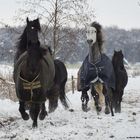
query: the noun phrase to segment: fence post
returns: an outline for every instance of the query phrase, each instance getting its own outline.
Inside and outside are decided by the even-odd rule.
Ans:
[[[74,78],[73,76],[71,77],[72,81],[72,93],[74,94],[75,83]]]

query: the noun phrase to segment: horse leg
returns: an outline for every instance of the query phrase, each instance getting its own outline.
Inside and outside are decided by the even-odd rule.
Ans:
[[[105,110],[105,114],[109,114],[110,112],[111,109],[111,115],[114,116],[113,107],[112,106],[112,102],[111,98],[109,94],[109,90],[107,86],[104,84],[103,87],[103,92],[105,99],[105,107],[106,105]],[[110,110],[109,111],[109,109],[110,109]]]
[[[41,104],[41,111],[39,115],[39,119],[41,120],[45,120],[43,119],[47,116],[45,115],[48,115],[46,110],[45,103],[45,102]]]
[[[116,106],[116,90],[112,90],[112,106],[115,110]]]
[[[118,103],[118,111],[117,109],[118,113],[121,113],[121,106],[122,98],[124,91],[123,89],[122,91],[121,89],[119,98]]]
[[[89,99],[89,95],[88,97],[87,91],[83,90],[82,93],[81,97],[82,105],[82,110],[86,112],[90,109],[87,107],[87,106]]]
[[[98,115],[101,110],[101,107],[99,105],[99,94],[97,93],[95,89],[94,84],[92,84],[91,87],[91,95],[93,96],[94,100],[97,113]]]
[[[120,100],[119,109],[119,113],[121,113],[121,107],[122,97],[124,93],[124,88],[121,92],[121,96],[119,102]]]
[[[53,98],[49,99],[49,113],[54,112],[56,109],[58,105],[58,98],[56,96],[53,100]]]
[[[33,121],[32,127],[34,128],[37,127],[37,120],[40,110],[40,104],[38,103],[32,103],[31,106],[30,111],[30,115]]]
[[[21,101],[19,101],[20,106],[19,107],[19,112],[20,112],[23,119],[24,120],[28,120],[29,119],[29,115],[25,112],[25,102]]]
[[[53,87],[49,92],[48,98],[49,102],[49,108],[48,106],[49,110],[49,113],[54,112],[58,105],[59,89],[58,85],[54,85]]]
[[[119,98],[120,94],[119,96],[120,93],[117,89],[115,99],[115,113],[118,113],[119,111],[118,104],[119,106]]]
[[[120,90],[116,90],[116,94],[117,92],[115,99],[115,113],[120,113],[121,110],[120,109],[121,107],[122,95]]]

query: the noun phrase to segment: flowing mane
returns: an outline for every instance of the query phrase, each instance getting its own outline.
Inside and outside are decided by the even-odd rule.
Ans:
[[[19,38],[16,48],[19,50],[21,50],[25,51],[26,50],[27,40],[27,32],[26,34],[27,30],[27,28],[26,26],[23,32]]]
[[[104,41],[103,40],[102,27],[98,22],[93,22],[92,24],[91,22],[91,27],[95,27],[97,31],[97,40],[99,47],[100,52],[102,52],[102,46]]]

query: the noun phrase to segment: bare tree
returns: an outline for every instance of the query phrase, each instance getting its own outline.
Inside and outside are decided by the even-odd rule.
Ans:
[[[45,25],[42,31],[45,44],[49,42],[46,41],[50,40],[49,38],[51,37],[51,45],[53,48],[53,54],[55,57],[55,54],[59,52],[60,42],[63,38],[68,37],[68,33],[71,37],[72,33],[69,31],[65,32],[65,34],[63,33],[60,34],[61,30],[68,27],[82,27],[88,23],[92,21],[90,20],[94,17],[94,13],[90,8],[89,10],[88,0],[25,0],[23,1],[24,7],[23,5],[24,8],[19,10],[19,15],[16,17],[24,17],[24,20],[26,16],[38,17],[36,16],[40,17]],[[52,34],[48,34],[49,32],[50,29],[52,32]]]

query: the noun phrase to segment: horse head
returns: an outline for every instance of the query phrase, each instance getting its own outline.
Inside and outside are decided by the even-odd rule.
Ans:
[[[122,50],[118,51],[114,50],[114,54],[112,59],[114,67],[115,66],[122,66],[123,65],[123,61],[124,57]]]
[[[102,32],[102,28],[100,24],[96,22],[92,22],[94,23],[91,23],[91,25],[87,27],[86,35],[87,41],[90,46],[92,46],[97,42],[99,46],[100,50],[101,49],[103,42]]]
[[[17,51],[15,57],[15,62],[17,61],[21,54],[23,54],[27,49],[29,41],[30,43],[35,42],[37,43],[38,41],[38,32],[42,31],[41,30],[40,23],[38,18],[32,21],[29,21],[28,16],[26,20],[27,24],[23,32],[19,38],[19,40],[16,46],[17,47]]]
[[[37,43],[38,41],[38,32],[42,31],[41,30],[40,23],[38,18],[32,21],[29,21],[28,16],[26,20],[27,24],[26,28],[27,38],[27,43],[30,42],[32,42]]]

